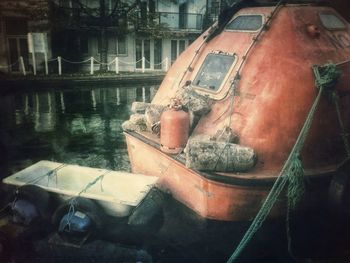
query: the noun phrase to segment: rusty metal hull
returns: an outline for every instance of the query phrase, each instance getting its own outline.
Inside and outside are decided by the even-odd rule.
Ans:
[[[213,100],[211,111],[201,118],[193,131],[192,136],[200,135],[211,136],[228,125],[240,137],[240,144],[253,148],[257,153],[258,161],[254,169],[246,173],[233,173],[209,174],[187,169],[179,156],[166,155],[159,150],[159,140],[146,134],[126,133],[127,143],[133,172],[152,175],[160,177],[159,187],[169,192],[179,201],[203,217],[217,220],[232,221],[250,220],[255,216],[292,149],[318,92],[312,70],[312,65],[322,65],[328,62],[335,63],[342,72],[336,87],[340,97],[341,118],[344,124],[345,132],[350,133],[350,25],[332,9],[328,7],[300,5],[284,5],[275,9],[271,7],[245,8],[233,16],[260,14],[265,22],[275,12],[267,31],[265,27],[253,32],[245,32],[224,30],[209,41],[205,42],[210,30],[197,39],[177,60],[167,74],[152,102],[154,104],[167,105],[180,89],[195,79],[208,54],[217,51],[226,54],[235,54],[235,61],[218,89],[211,90],[191,84],[198,93],[207,96]],[[310,183],[300,207],[307,208],[325,206],[328,192],[328,183],[347,157],[335,105],[325,95],[320,102],[301,154],[306,176]],[[346,26],[342,29],[332,30],[321,24],[320,13],[335,15]],[[285,214],[286,201],[283,194],[281,198],[273,207],[269,217],[274,217]],[[309,32],[310,25],[316,27],[319,33]]]
[[[263,201],[266,197],[270,190],[275,178],[267,176],[263,178],[245,178],[241,176],[203,173],[187,169],[180,157],[163,153],[160,149],[160,146],[149,142],[144,136],[134,133],[125,133],[128,147],[129,156],[133,172],[156,176],[160,177],[157,186],[166,192],[172,193],[171,196],[201,216],[209,219],[225,221],[243,221],[252,219],[259,210]],[[313,184],[307,191],[304,199],[308,201],[303,203],[303,208],[318,208],[325,205],[326,199],[325,193],[327,189],[332,173],[328,172],[311,176]],[[270,214],[271,218],[285,215],[286,203],[284,194],[275,205]]]

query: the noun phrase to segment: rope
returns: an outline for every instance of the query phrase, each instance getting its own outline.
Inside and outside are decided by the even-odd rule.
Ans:
[[[288,209],[295,207],[302,195],[304,190],[303,168],[299,157],[310,128],[321,97],[325,89],[329,90],[335,86],[339,73],[334,64],[327,64],[321,67],[316,65],[312,67],[315,77],[315,84],[319,89],[318,94],[309,112],[292,150],[287,159],[268,195],[259,211],[237,247],[227,262],[230,263],[235,261],[249,242],[253,236],[263,224],[281,192],[288,182],[288,190],[287,194],[288,200]],[[289,243],[289,249],[291,249],[291,240],[289,235],[288,239]],[[290,235],[290,230],[288,225],[287,228],[287,234]],[[287,217],[288,223],[289,225],[289,220]]]
[[[38,177],[25,183],[24,185],[33,184],[34,184],[47,176],[48,178],[52,175],[56,175],[57,177],[57,171],[68,165],[69,164],[61,164],[55,168],[54,169],[49,171],[41,176]],[[16,193],[18,193],[18,187],[16,190]]]
[[[58,59],[59,58],[55,58],[51,59],[48,59],[48,62],[57,61]]]
[[[72,218],[76,211],[75,206],[78,204],[77,199],[79,197],[91,187],[97,183],[98,181],[102,182],[102,180],[106,174],[107,174],[113,171],[110,170],[106,170],[104,173],[97,177],[92,181],[87,184],[77,195],[70,200],[69,204],[69,208],[66,225],[62,228],[64,229],[67,227],[68,227],[68,231],[70,231],[70,223]],[[101,184],[101,189],[103,192],[102,186]]]
[[[347,159],[350,159],[350,148],[348,138],[349,135],[346,131],[341,115],[339,102],[339,98],[338,94],[334,93],[333,99],[335,106],[337,114],[338,122],[341,129],[341,135],[345,149],[345,150],[347,154]]]
[[[282,3],[284,1],[280,0],[275,7],[271,14],[266,21],[257,34],[253,39],[249,46],[246,50],[243,56],[234,78],[231,84],[232,90],[230,102],[229,107],[229,122],[228,127],[231,127],[232,120],[232,116],[234,111],[234,101],[235,91],[239,81],[240,81],[241,77],[240,73],[249,53],[257,42],[258,39],[262,33],[263,29],[267,27],[273,17]],[[214,167],[216,168],[219,162],[222,155],[229,144],[228,140],[225,145],[221,151]],[[226,168],[228,164],[229,159],[227,158]],[[229,73],[230,75],[233,69],[233,67]],[[234,56],[238,56],[235,53]],[[227,96],[226,94],[225,97]]]
[[[350,59],[340,62],[336,63],[337,66],[341,66],[342,65],[350,62]]]
[[[163,60],[159,63],[155,63],[154,66],[162,65],[162,64],[166,62],[166,59]]]
[[[228,261],[230,263],[235,261],[241,253],[253,236],[262,225],[273,206],[277,200],[284,187],[291,177],[290,174],[295,174],[295,172],[299,173],[300,164],[299,155],[308,132],[311,126],[311,124],[321,96],[322,95],[323,87],[321,87],[317,96],[310,110],[306,120],[303,126],[295,144],[289,156],[270,191],[261,208],[247,231],[239,244],[234,252],[231,256]]]
[[[72,61],[65,59],[62,57],[61,56],[61,60],[68,63],[75,64],[80,64],[88,62],[92,59],[90,58],[83,61]]]
[[[139,60],[134,62],[128,62],[121,60],[118,61],[121,63],[123,63],[127,65],[133,65],[142,61],[142,59]]]
[[[251,43],[246,50],[236,71],[236,72],[233,83],[235,84],[233,85],[237,85],[241,77],[240,76],[241,71],[246,61],[247,61],[248,55],[252,49],[255,44],[256,44],[264,29],[268,28],[269,24],[274,16],[277,12],[284,1],[285,0],[280,0],[276,5],[274,9],[268,17],[266,21],[262,27],[260,29],[256,36],[254,36],[252,41]]]
[[[108,66],[113,63],[116,61],[114,59],[113,61],[108,63],[109,62],[105,63],[97,60],[98,59],[93,58],[93,60],[99,64],[103,65],[107,65]]]

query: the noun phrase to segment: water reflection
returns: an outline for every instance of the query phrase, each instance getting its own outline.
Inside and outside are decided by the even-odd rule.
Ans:
[[[130,166],[127,155],[126,146],[121,127],[122,122],[129,118],[131,102],[136,101],[142,101],[149,102],[154,95],[157,87],[97,88],[76,88],[68,90],[54,90],[39,92],[30,92],[19,94],[12,94],[0,98],[0,149],[4,156],[0,163],[0,176],[4,177],[31,164],[43,159],[74,164],[120,170],[129,170]]]

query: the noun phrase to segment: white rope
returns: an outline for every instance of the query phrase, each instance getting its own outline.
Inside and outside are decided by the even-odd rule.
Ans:
[[[163,65],[161,64],[165,63],[165,60],[164,60],[159,63],[155,63],[154,66]]]
[[[75,64],[80,64],[88,62],[91,60],[90,58],[86,60],[82,61],[72,61],[65,59],[62,57],[61,56],[61,60],[68,63]]]
[[[110,65],[114,63],[115,63],[116,59],[117,58],[114,59],[108,63],[106,64]]]
[[[162,65],[162,64],[166,62],[167,59],[166,58],[159,63],[155,63],[154,66]]]
[[[134,62],[128,62],[121,60],[119,60],[119,62],[127,65],[133,65],[142,61],[142,59],[139,60]]]
[[[58,59],[59,58],[55,58],[51,59],[48,59],[48,62],[57,61]]]
[[[106,63],[96,60],[98,59],[93,58],[93,60],[99,64],[104,65],[108,65],[111,63]]]

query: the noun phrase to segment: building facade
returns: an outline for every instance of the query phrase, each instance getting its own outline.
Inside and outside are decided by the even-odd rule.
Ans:
[[[6,1],[14,4],[9,5],[1,1],[0,26],[0,72],[21,72],[21,62],[18,57],[23,57],[26,70],[32,72],[34,68],[33,61],[38,72],[45,73],[45,56],[47,60],[47,66],[52,74],[57,72],[59,67],[57,57],[61,57],[61,69],[63,73],[74,72],[88,72],[92,65],[95,70],[112,71],[165,70],[173,63],[178,56],[203,30],[203,21],[206,11],[207,0],[140,0],[136,1],[128,0],[49,0],[43,1],[39,0],[23,1]],[[91,57],[95,58],[91,66]],[[7,6],[6,11],[1,5]],[[40,12],[40,16],[34,14]],[[21,8],[17,8],[20,4]]]
[[[33,32],[37,31],[49,33],[49,4],[47,1],[35,0],[24,1],[16,0],[9,1],[3,0],[0,3],[0,72],[19,72],[21,67],[19,59],[21,56],[23,59],[23,64],[29,69],[33,63],[32,58],[29,53],[28,44],[28,32]],[[37,63],[42,64],[43,55],[39,55]]]

